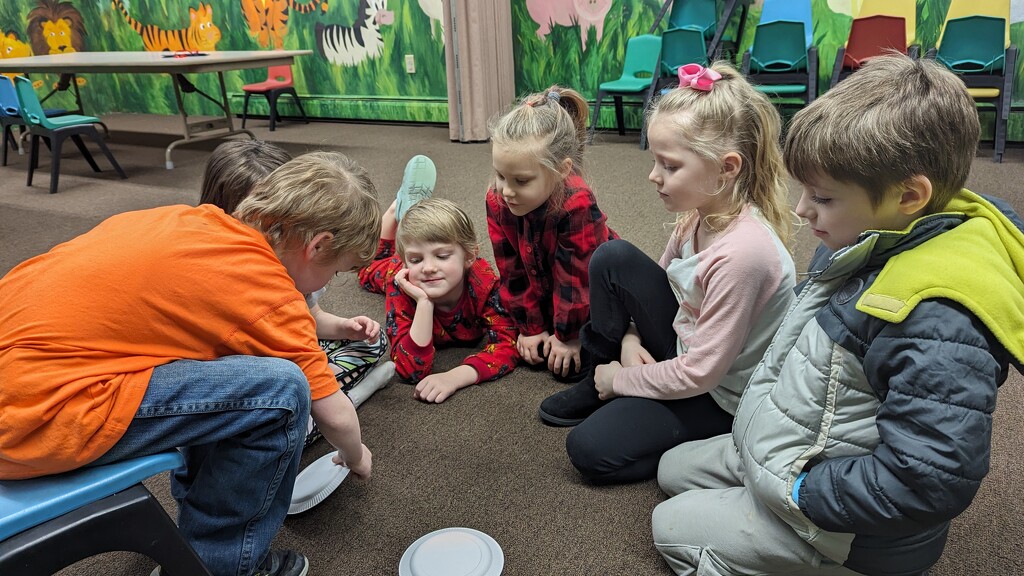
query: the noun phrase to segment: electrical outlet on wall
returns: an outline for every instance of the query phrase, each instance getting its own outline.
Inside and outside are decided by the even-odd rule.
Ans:
[[[415,62],[414,55],[410,54],[405,54],[405,66],[407,74],[411,74],[415,73]]]

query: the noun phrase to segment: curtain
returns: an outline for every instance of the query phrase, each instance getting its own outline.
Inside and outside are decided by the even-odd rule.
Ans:
[[[515,97],[510,0],[444,0],[445,43],[450,135],[451,141],[480,142],[488,140],[487,122],[511,104]]]

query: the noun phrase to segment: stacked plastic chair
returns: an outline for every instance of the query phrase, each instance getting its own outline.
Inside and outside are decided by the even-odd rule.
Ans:
[[[916,0],[864,0],[859,13],[855,15],[847,41],[837,52],[830,84],[830,88],[862,66],[869,59],[894,50],[915,58],[919,56],[919,47],[914,43],[916,31]]]
[[[267,98],[269,109],[269,130],[274,132],[277,121],[280,117],[277,108],[277,103],[280,96],[286,94],[291,96],[297,105],[304,122],[308,124],[308,120],[294,87],[291,65],[269,66],[267,79],[262,82],[245,85],[242,88],[244,94],[243,114],[241,127],[245,128],[250,97],[254,94],[261,94]]]
[[[8,142],[22,154],[21,136],[27,128],[21,114],[21,107],[13,81],[10,77],[0,74],[0,127],[2,127],[2,139],[0,143],[3,147],[2,156],[2,165],[6,167],[8,159]],[[48,117],[64,115],[68,112],[63,109],[44,109],[44,114]],[[13,129],[15,126],[19,127],[19,135],[15,137]]]
[[[599,84],[589,131],[589,140],[592,141],[600,115],[600,107],[605,97],[611,96],[614,102],[618,134],[625,134],[624,123],[623,96],[642,97],[644,109],[648,106],[649,88],[655,75],[661,48],[662,39],[657,36],[648,34],[630,38],[627,42],[622,74],[618,79]]]
[[[818,63],[816,47],[812,44],[813,30],[810,0],[764,0],[761,19],[756,28],[752,47],[743,54],[741,70],[754,83],[756,88],[774,98],[800,98],[805,103],[813,102],[817,94],[817,75]]]
[[[48,576],[85,558],[112,551],[130,551],[148,556],[161,564],[163,576],[210,576],[210,573],[160,504],[141,482],[149,477],[183,466],[184,460],[179,452],[174,451],[32,479],[0,481],[0,574],[23,576]]]
[[[71,114],[55,117],[48,117],[42,107],[31,81],[24,77],[16,77],[15,82],[16,91],[21,108],[21,114],[31,137],[31,150],[27,181],[27,185],[31,187],[34,171],[38,167],[39,141],[42,137],[50,143],[51,165],[50,194],[56,193],[60,171],[61,151],[64,140],[70,138],[77,146],[94,172],[101,172],[98,166],[82,140],[81,136],[88,136],[97,144],[120,176],[126,178],[126,174],[117,162],[94,126],[100,123],[100,119],[90,116]]]
[[[976,102],[993,107],[995,119],[994,136],[994,162],[1001,162],[1005,150],[1007,126],[1011,108],[1011,98],[1018,52],[1017,47],[1011,44],[1009,34],[1010,0],[951,0],[937,48],[929,54],[962,78]]]

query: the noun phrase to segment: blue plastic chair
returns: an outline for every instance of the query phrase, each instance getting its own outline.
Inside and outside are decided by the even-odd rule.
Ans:
[[[656,74],[661,47],[662,39],[653,35],[641,35],[629,39],[627,42],[622,73],[618,79],[601,83],[598,89],[589,132],[589,140],[592,141],[599,118],[600,109],[603,99],[608,96],[612,97],[614,102],[618,133],[624,134],[624,121],[623,96],[643,97],[644,110],[648,104],[648,90]]]
[[[89,136],[100,148],[120,176],[124,178],[128,177],[115,159],[94,126],[101,122],[98,118],[74,114],[68,114],[57,117],[47,117],[31,82],[28,78],[18,76],[15,80],[16,91],[21,108],[21,115],[32,137],[32,142],[28,172],[27,185],[31,186],[34,172],[38,165],[38,146],[40,138],[49,140],[51,152],[51,168],[50,193],[56,193],[59,176],[62,144],[65,139],[69,138],[75,143],[90,166],[96,172],[101,172],[82,140],[81,135]]]
[[[184,465],[182,454],[174,451],[34,479],[0,481],[0,574],[24,576],[48,576],[85,558],[112,551],[129,551],[146,555],[159,563],[165,576],[212,576],[160,504],[142,483],[145,479]]]

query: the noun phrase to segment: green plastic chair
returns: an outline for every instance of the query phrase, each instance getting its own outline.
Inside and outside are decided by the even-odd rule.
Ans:
[[[589,138],[592,142],[599,116],[601,104],[605,97],[611,96],[614,100],[618,134],[625,134],[624,125],[623,96],[642,96],[645,110],[648,103],[648,90],[654,78],[663,40],[657,36],[647,34],[630,38],[627,42],[622,74],[618,79],[599,84],[589,134]]]
[[[668,20],[668,30],[682,28],[699,30],[705,39],[710,39],[714,33],[717,25],[717,11],[716,0],[674,0]]]
[[[96,142],[122,179],[127,177],[94,126],[101,121],[96,117],[71,114],[51,118],[46,116],[30,80],[24,77],[17,77],[15,81],[17,94],[21,108],[21,113],[32,139],[27,181],[27,185],[31,186],[34,172],[38,165],[38,151],[40,137],[50,141],[51,165],[50,194],[57,192],[62,144],[64,140],[70,138],[77,146],[94,172],[101,172],[80,136],[86,135]]]
[[[805,43],[805,26],[804,22],[778,20],[758,24],[751,49],[744,53],[741,68],[742,73],[747,76],[759,91],[779,97],[799,97],[806,103],[812,102],[817,94],[817,51],[815,46],[807,47]]]

